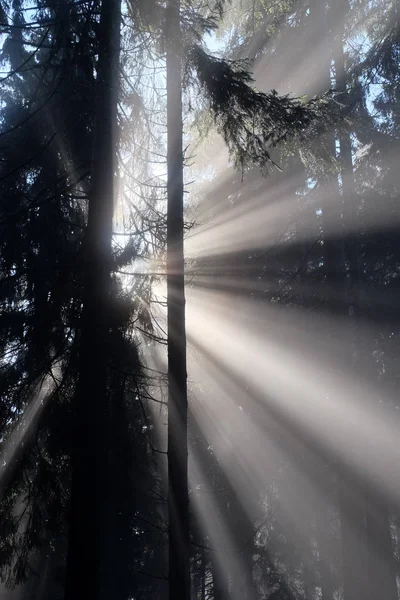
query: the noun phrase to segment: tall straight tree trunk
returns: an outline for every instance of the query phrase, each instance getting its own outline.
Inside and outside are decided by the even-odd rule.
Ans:
[[[391,536],[388,505],[379,493],[379,482],[374,485],[369,485],[364,492],[364,505],[366,513],[366,550],[367,554],[368,594],[367,598],[371,600],[379,600],[383,598],[387,600],[398,600],[396,577],[396,567]],[[342,169],[342,184],[346,241],[346,255],[350,269],[349,296],[349,305],[353,305],[353,312],[355,320],[355,342],[356,360],[362,360],[365,372],[376,372],[376,362],[373,357],[373,347],[365,346],[359,332],[357,325],[361,316],[360,299],[363,268],[361,262],[361,246],[357,220],[357,201],[353,173],[352,147],[351,138],[349,132],[345,132],[340,135],[340,154]],[[338,39],[336,47],[335,66],[337,89],[344,94],[342,101],[346,106],[346,73],[342,39]],[[347,6],[342,6],[342,10],[348,10]]]
[[[341,539],[344,600],[360,600],[367,597],[367,568],[365,509],[364,487],[360,482],[356,482],[352,472],[344,465],[335,464],[334,468],[337,477],[338,495],[341,523]],[[337,176],[329,176],[323,182],[326,188],[321,202],[322,208],[324,239],[324,264],[327,308],[331,310],[333,298],[340,298],[340,308],[343,314],[349,309],[348,283],[346,279],[345,242],[343,236],[343,209],[348,211],[348,206],[343,207],[343,200]],[[323,56],[324,68],[320,73],[322,91],[331,88],[330,78],[331,60],[337,61],[337,53],[338,43],[342,44],[342,32],[341,24],[344,20],[343,12],[345,8],[343,0],[310,0],[310,10],[311,24],[314,31],[319,31],[318,40],[318,48],[327,49]],[[332,133],[326,140],[326,146],[330,155],[335,156],[336,135]],[[327,587],[323,586],[324,596],[333,594],[328,574]],[[330,16],[330,25],[326,20]],[[334,330],[330,333],[334,337]],[[321,91],[316,88],[314,92]]]
[[[201,557],[200,577],[201,585],[201,594],[200,599],[202,600],[206,600],[206,582],[207,568],[207,564],[205,555],[203,550]]]
[[[367,511],[367,540],[368,548],[369,600],[380,600],[381,598],[387,600],[398,600],[398,596],[396,578],[396,563],[391,535],[388,506],[375,490],[367,493],[367,499],[366,503]]]
[[[169,574],[169,600],[189,600],[190,596],[188,465],[187,422],[187,388],[184,275],[183,226],[183,200],[184,190],[183,177],[182,70],[180,20],[180,0],[168,0],[166,17],[167,35],[167,166],[168,170],[167,191],[167,297],[168,323],[168,452]]]
[[[69,544],[67,558],[66,600],[99,600],[113,597],[113,571],[107,551],[112,525],[110,518],[110,502],[108,497],[109,469],[108,429],[109,401],[107,390],[107,368],[109,352],[109,312],[112,228],[117,137],[116,132],[120,35],[120,0],[102,0],[99,30],[99,55],[97,69],[96,105],[87,231],[83,252],[84,291],[81,327],[80,372],[75,406],[77,426],[73,460]]]
[[[367,509],[365,481],[362,476],[358,477],[344,465],[338,472],[339,482],[338,488],[341,519],[341,534],[343,577],[344,600],[356,600],[369,597],[367,529]],[[351,138],[349,133],[342,133],[338,136],[340,145],[341,179],[341,192],[343,216],[344,252],[348,265],[350,277],[347,277],[346,268],[343,264],[344,275],[343,284],[343,302],[347,309],[347,317],[350,321],[348,331],[349,337],[348,341],[349,359],[356,369],[359,359],[357,350],[358,342],[357,322],[359,317],[357,310],[359,295],[360,271],[360,246],[357,232],[357,210],[353,171]],[[346,103],[346,84],[347,76],[345,68],[343,47],[345,28],[345,19],[350,9],[348,0],[341,0],[331,6],[332,53],[335,69],[336,89],[344,94],[342,102]]]
[[[319,579],[321,590],[321,600],[332,600],[334,596],[334,590],[336,586],[332,571],[332,544],[333,538],[329,518],[329,506],[334,487],[332,481],[334,466],[332,461],[326,461],[318,459],[318,448],[315,447],[315,465],[306,465],[312,471],[314,481],[319,482],[319,487],[321,502],[315,509],[316,521],[316,535],[318,542],[318,563],[311,562],[312,570],[319,572]],[[315,94],[322,94],[331,88],[330,66],[331,60],[329,43],[327,43],[328,28],[327,23],[327,0],[309,0],[309,26],[307,31],[310,62],[310,76],[306,86],[306,92],[311,97]],[[315,219],[315,231],[317,236],[318,228],[315,211],[318,204],[322,209],[324,238],[335,235],[334,228],[340,221],[340,211],[337,187],[327,177],[321,181],[322,187],[322,193],[317,187],[313,193],[314,200],[307,212],[303,210],[298,226],[299,235],[306,234],[310,226],[311,219]],[[324,255],[324,265],[326,273],[326,286],[330,291],[335,285],[335,271],[343,264],[340,235],[339,240],[335,243],[324,241],[323,251]],[[323,158],[329,159],[329,153],[334,153],[334,138],[330,133],[325,142],[327,152]],[[305,330],[313,326],[314,312],[307,316],[309,320],[304,323]],[[319,59],[315,62],[314,53],[318,52]],[[326,292],[328,299],[330,294]],[[315,597],[315,585],[313,591]],[[305,246],[304,252],[308,251]],[[300,273],[300,284],[302,277]]]
[[[213,600],[229,600],[230,598],[229,590],[226,589],[227,586],[224,583],[220,567],[217,560],[214,555],[211,559],[212,573],[213,587],[212,585],[213,595]]]

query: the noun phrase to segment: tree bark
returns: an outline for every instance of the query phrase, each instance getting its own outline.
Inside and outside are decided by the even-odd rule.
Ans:
[[[381,598],[387,600],[398,600],[398,596],[396,580],[396,565],[390,527],[388,505],[378,495],[371,491],[367,494],[366,505],[367,508],[366,515],[368,555],[369,591],[368,600],[380,600]]]
[[[348,287],[348,298],[349,306],[353,305],[354,332],[355,361],[362,361],[362,365],[365,371],[370,372],[376,371],[376,362],[373,358],[373,348],[363,345],[363,341],[360,337],[357,325],[361,315],[361,292],[363,267],[361,263],[361,243],[358,231],[357,200],[354,185],[351,137],[347,132],[340,135],[340,152],[342,168],[342,182],[344,213],[345,249],[350,271],[350,279]],[[380,498],[378,482],[373,490],[371,485],[367,486],[364,495],[366,536],[368,573],[368,599],[373,600],[378,600],[383,597],[387,600],[397,600],[396,571],[390,529],[388,507],[384,499]],[[346,105],[346,74],[342,39],[338,41],[335,65],[338,90],[343,92],[344,96],[342,102]],[[369,453],[367,449],[366,460]]]
[[[183,229],[183,200],[184,190],[183,177],[182,70],[180,24],[180,0],[169,0],[167,4],[166,24],[167,30],[167,164],[168,171],[167,188],[167,300],[168,322],[168,455],[169,571],[169,600],[189,600],[190,596],[188,467],[187,426],[187,389],[185,311]]]
[[[96,107],[87,229],[83,252],[84,293],[81,326],[80,371],[75,404],[76,418],[75,445],[72,460],[72,483],[70,513],[70,528],[67,559],[66,600],[113,598],[113,571],[107,551],[108,543],[107,537],[112,531],[109,508],[108,422],[109,404],[107,389],[107,369],[109,349],[109,313],[112,226],[114,195],[114,178],[116,166],[118,79],[120,36],[120,0],[102,0],[99,30],[99,55],[97,69]]]
[[[206,578],[207,570],[206,558],[204,554],[204,552],[202,552],[201,559],[201,569],[200,573],[201,583],[201,597],[200,595],[201,600],[206,600]]]
[[[357,600],[361,598],[368,598],[371,591],[369,584],[367,518],[367,486],[363,477],[357,477],[344,466],[339,472],[339,497],[342,525],[341,529],[344,600]],[[349,345],[350,357],[355,369],[360,365],[360,338],[358,329],[361,274],[360,261],[361,250],[358,232],[357,201],[354,184],[351,137],[346,131],[339,134],[341,171],[341,191],[343,210],[344,253],[348,264],[348,278],[344,267],[344,303],[347,307],[347,316],[349,320]],[[346,88],[347,75],[345,65],[343,46],[345,16],[349,11],[348,0],[342,0],[332,8],[331,28],[336,34],[332,41],[332,56],[335,67],[336,89],[343,93],[342,101],[345,106],[347,101]],[[366,448],[365,456],[367,461],[368,448]]]

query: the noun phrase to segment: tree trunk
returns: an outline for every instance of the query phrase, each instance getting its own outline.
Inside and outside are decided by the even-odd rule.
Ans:
[[[376,362],[373,358],[373,348],[364,344],[357,327],[358,322],[361,316],[360,297],[362,282],[362,273],[360,240],[357,230],[356,197],[354,188],[351,141],[349,133],[340,136],[340,151],[342,166],[342,180],[344,205],[345,239],[345,247],[350,273],[350,279],[348,283],[348,305],[353,307],[354,361],[360,363],[363,371],[371,373],[376,372]],[[390,529],[388,508],[384,500],[379,499],[378,482],[375,489],[371,489],[371,485],[367,486],[363,494],[363,502],[366,518],[365,524],[366,530],[366,551],[368,558],[368,570],[364,570],[369,581],[364,583],[368,588],[368,599],[373,600],[378,600],[383,597],[387,600],[398,600],[396,580],[396,573]],[[337,69],[337,76],[344,71],[343,54],[341,52],[341,59]],[[365,459],[368,460],[368,453],[374,450],[366,448]]]
[[[367,517],[366,521],[367,527],[368,559],[369,587],[369,600],[398,600],[398,596],[396,578],[396,566],[390,529],[389,514],[388,508],[385,502],[376,494],[370,491],[367,495],[366,507],[367,505]]]
[[[200,595],[201,600],[206,600],[206,579],[207,569],[206,558],[204,554],[204,552],[202,552],[201,557],[201,569],[200,573],[201,587],[201,597]]]
[[[319,559],[320,563],[319,568],[320,574],[321,600],[332,600],[334,597],[334,593],[335,587],[332,572],[332,558],[333,556],[332,547],[334,540],[330,527],[328,499],[326,497],[326,501],[323,505],[324,513],[320,512],[317,516],[318,542],[319,550]]]
[[[341,532],[344,600],[358,600],[369,596],[368,575],[367,527],[366,512],[366,486],[362,477],[358,478],[344,466],[339,471],[339,499],[341,515]],[[347,316],[349,320],[349,359],[356,369],[359,359],[357,347],[358,334],[357,330],[360,275],[360,246],[357,231],[357,209],[354,185],[351,140],[349,133],[341,133],[339,137],[341,170],[341,192],[343,211],[344,252],[349,266],[350,277],[346,277],[346,269],[344,265],[344,304],[347,308]],[[336,90],[344,92],[343,100],[346,104],[346,81],[347,77],[344,60],[343,45],[345,15],[349,12],[348,0],[342,0],[332,8],[331,28],[336,34],[332,41],[332,56],[335,66]],[[369,451],[366,447],[366,459]]]
[[[109,508],[108,425],[109,401],[107,391],[107,367],[108,359],[111,250],[115,168],[116,164],[116,131],[118,88],[118,75],[120,36],[120,0],[103,0],[99,28],[99,56],[97,70],[96,109],[87,231],[84,248],[84,291],[81,327],[80,373],[76,396],[76,424],[71,495],[69,544],[67,562],[66,600],[87,600],[113,597],[113,570],[107,553],[108,541],[107,536],[112,533]]]
[[[369,484],[360,494],[363,510],[365,514],[365,539],[363,531],[363,541],[366,546],[363,550],[363,558],[366,564],[359,566],[363,573],[363,589],[366,593],[365,597],[371,600],[378,600],[383,597],[387,600],[397,600],[396,571],[390,529],[388,508],[384,500],[380,500],[378,490],[373,490]],[[360,317],[360,287],[362,283],[361,247],[358,229],[357,201],[354,184],[353,171],[352,148],[350,134],[346,132],[340,135],[340,154],[342,169],[342,184],[345,242],[345,250],[350,272],[350,280],[348,284],[348,305],[353,307],[355,361],[363,361],[364,368],[369,371],[374,369],[374,364],[368,365],[371,361],[373,348],[365,348],[359,335],[357,324]],[[336,87],[343,95],[342,101],[346,106],[346,74],[342,36],[338,35],[335,46],[335,57]],[[349,10],[346,0],[342,0],[342,6],[338,8],[342,13]],[[353,594],[354,598],[360,591],[355,589]],[[348,587],[353,588],[353,583],[348,582]],[[349,572],[348,581],[352,577]],[[367,460],[368,448],[365,455]]]
[[[167,191],[167,295],[168,321],[168,457],[169,567],[169,600],[189,600],[190,596],[188,466],[187,433],[187,390],[184,275],[183,231],[183,155],[182,138],[183,134],[182,113],[182,70],[180,24],[180,0],[168,0],[167,7],[167,165],[168,170]]]
[[[213,592],[213,600],[230,600],[231,597],[228,590],[226,589],[226,585],[224,585],[223,577],[221,571],[221,569],[218,563],[218,559],[214,556],[211,558],[212,572],[212,576],[213,584],[212,588]]]

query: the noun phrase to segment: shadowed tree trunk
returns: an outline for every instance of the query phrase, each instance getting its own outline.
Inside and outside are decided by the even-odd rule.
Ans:
[[[342,182],[346,257],[348,262],[350,274],[350,280],[348,284],[348,298],[349,306],[353,306],[354,331],[355,361],[362,361],[363,370],[373,372],[376,368],[376,362],[372,356],[373,348],[364,345],[359,330],[358,323],[361,316],[360,311],[363,279],[362,251],[358,225],[357,204],[358,199],[356,195],[353,171],[352,146],[350,134],[345,132],[340,135],[340,154],[342,169]],[[368,575],[368,599],[373,600],[378,600],[383,597],[387,600],[398,600],[396,572],[390,528],[388,506],[377,491],[379,487],[379,482],[375,482],[374,489],[369,485],[364,494],[366,517],[366,538],[368,562],[368,568],[364,570]],[[346,70],[342,39],[338,36],[335,51],[335,68],[337,84],[337,89],[344,94],[342,101],[345,106],[347,102],[346,89]],[[342,10],[349,10],[346,0],[342,0],[343,4]]]
[[[393,552],[393,546],[390,529],[389,514],[387,505],[379,496],[371,491],[367,495],[366,508],[367,506],[367,521],[368,564],[369,582],[369,594],[368,598],[371,600],[378,600],[381,598],[387,600],[398,600],[398,596],[396,580],[396,564]]]
[[[180,0],[168,0],[167,7],[167,127],[168,132],[167,163],[168,172],[167,189],[167,294],[168,320],[168,456],[169,570],[169,600],[189,600],[190,596],[188,466],[187,433],[187,390],[185,312],[183,233],[183,156],[182,137],[183,133],[182,116],[182,67],[180,29]]]
[[[341,520],[341,533],[343,584],[344,600],[357,600],[368,597],[368,586],[366,512],[365,482],[344,465],[338,471],[339,481],[338,485]],[[359,291],[359,270],[358,266],[360,250],[356,232],[357,226],[357,210],[354,186],[351,142],[350,133],[339,134],[341,171],[341,183],[338,182],[338,200],[342,200],[341,230],[343,259],[339,269],[343,273],[340,284],[343,294],[343,304],[346,308],[346,316],[349,320],[348,340],[349,359],[356,368],[358,360],[357,345],[357,316],[354,311]],[[331,47],[335,70],[335,88],[345,93],[347,76],[344,63],[343,42],[345,23],[345,16],[349,11],[348,0],[341,0],[336,4],[330,6]],[[347,277],[346,258],[350,269],[350,278]]]
[[[345,600],[358,600],[367,597],[367,589],[365,509],[364,487],[360,482],[356,482],[353,474],[346,465],[335,464],[334,468],[337,475],[338,494],[341,522],[341,535],[343,590]],[[343,198],[337,175],[328,173],[321,182],[324,187],[321,200],[324,240],[324,266],[327,310],[331,310],[334,296],[340,297],[343,315],[348,314],[349,303],[348,284],[346,277],[346,264],[343,213],[350,210],[349,198]],[[317,40],[314,44],[324,53],[319,73],[320,89],[325,90],[331,88],[331,61],[334,60],[336,68],[338,59],[338,47],[342,48],[342,35],[344,18],[345,2],[336,3],[329,0],[311,0],[310,5],[310,17],[312,30],[316,32]],[[325,142],[327,157],[336,155],[336,133],[328,133]],[[327,571],[324,576],[328,575],[327,586],[323,585],[323,594],[331,597],[332,589],[329,575]],[[353,336],[353,321],[351,321],[350,335]],[[341,139],[341,152],[345,149]],[[336,333],[332,331],[330,335],[334,337]],[[343,199],[347,206],[343,208]],[[350,340],[349,348],[354,343]]]
[[[108,537],[113,531],[109,507],[108,429],[109,403],[107,392],[107,368],[108,360],[111,248],[116,150],[117,89],[120,38],[120,0],[103,0],[99,28],[99,54],[97,72],[96,109],[87,231],[83,254],[84,295],[81,327],[80,372],[75,405],[77,426],[73,460],[69,545],[67,559],[66,600],[113,598],[113,569],[107,551],[109,543]]]
[[[202,600],[206,600],[206,583],[207,567],[206,558],[204,552],[202,552],[201,557],[200,577],[201,585],[201,592],[200,599]]]

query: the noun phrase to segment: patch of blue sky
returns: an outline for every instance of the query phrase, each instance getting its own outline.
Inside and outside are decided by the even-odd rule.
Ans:
[[[219,34],[216,32],[212,32],[204,35],[204,43],[206,47],[207,51],[213,54],[222,54],[229,41],[229,32],[224,35]]]

